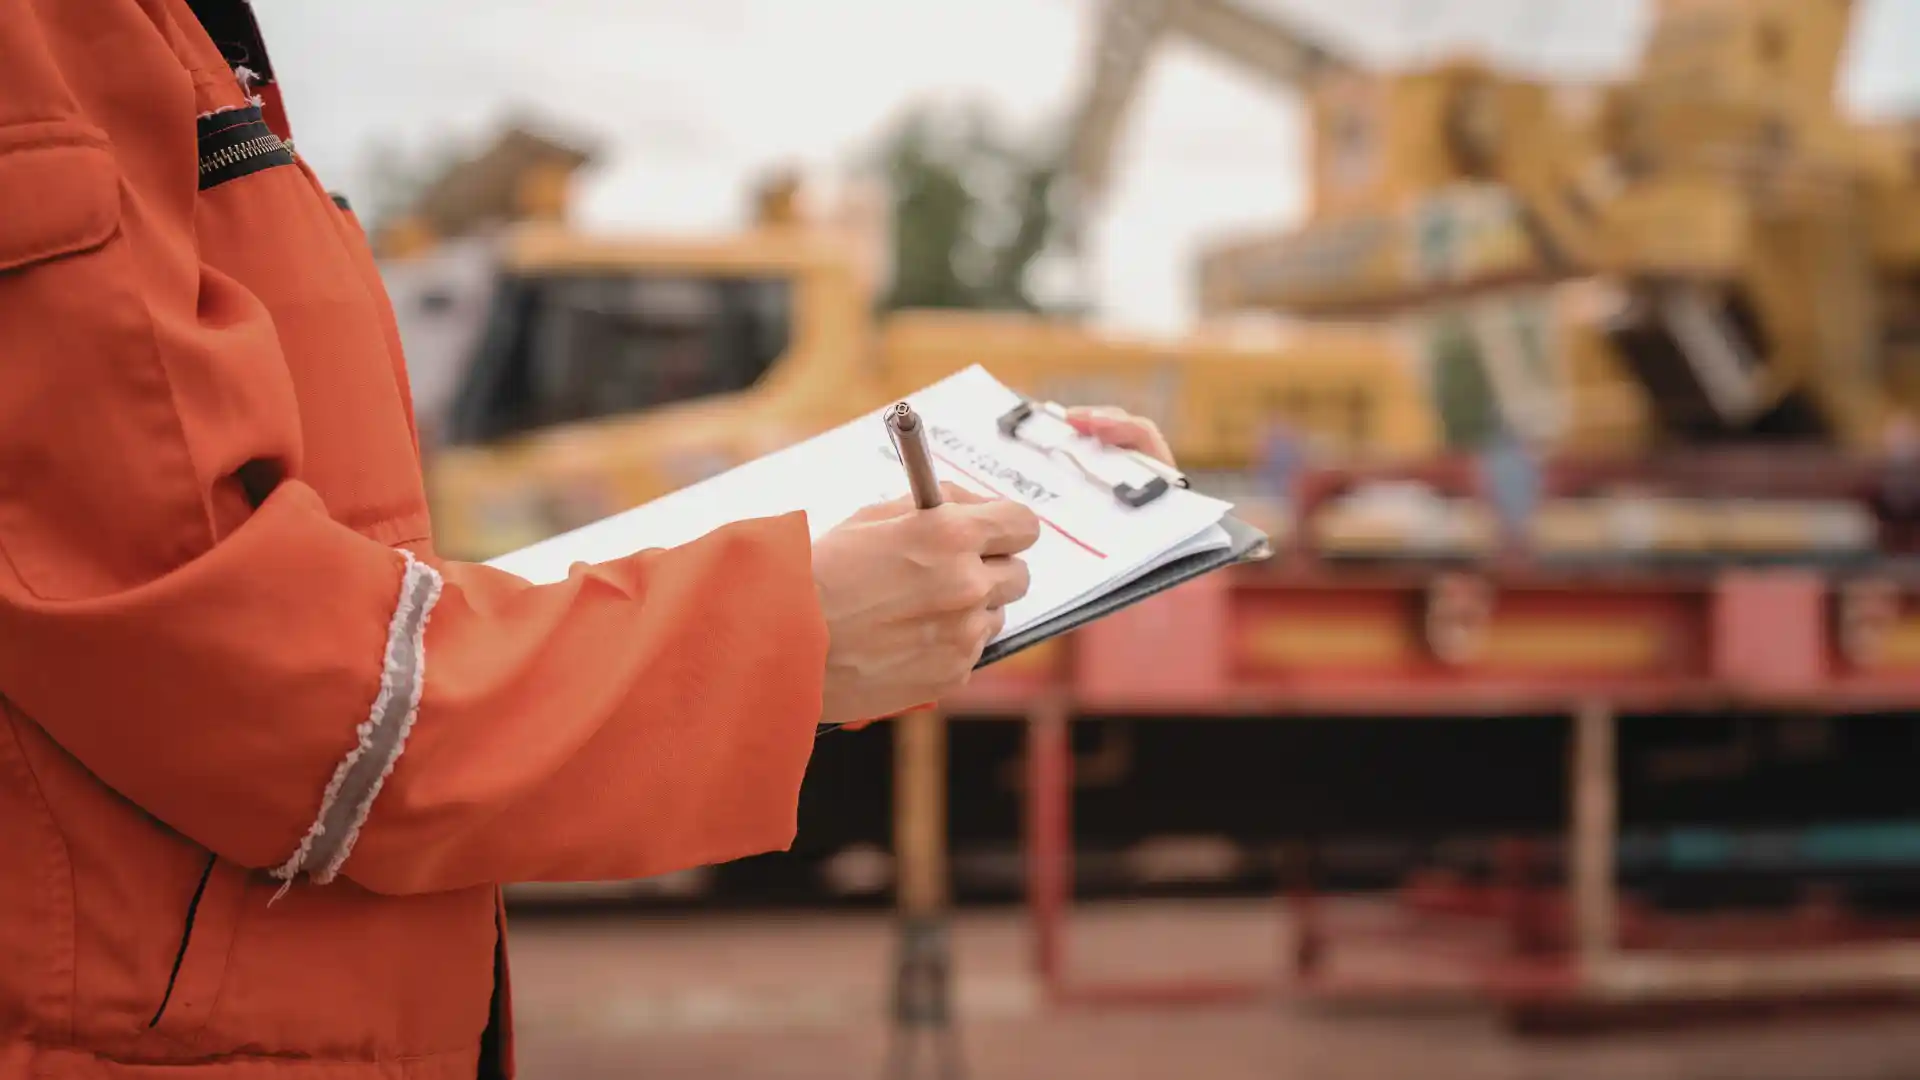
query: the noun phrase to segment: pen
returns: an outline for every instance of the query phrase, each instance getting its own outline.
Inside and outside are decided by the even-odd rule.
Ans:
[[[924,423],[909,404],[903,401],[893,406],[886,416],[886,422],[895,447],[904,467],[917,506],[921,509],[932,509],[942,504],[943,500]]]
[[[938,507],[944,501],[936,473],[924,423],[908,403],[902,401],[893,406],[885,415],[885,422],[894,446],[906,472],[917,507],[923,510]],[[843,724],[821,724],[815,733],[841,729]]]

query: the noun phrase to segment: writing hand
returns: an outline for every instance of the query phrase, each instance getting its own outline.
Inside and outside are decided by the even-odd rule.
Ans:
[[[1137,416],[1115,407],[1099,406],[1070,408],[1066,413],[1066,419],[1080,433],[1094,438],[1107,445],[1143,453],[1170,467],[1175,466],[1173,454],[1167,441],[1154,423],[1145,417]]]
[[[930,510],[917,510],[909,497],[867,507],[820,538],[813,547],[813,574],[830,635],[821,721],[840,725],[894,715],[935,700],[965,685],[984,648],[1004,627],[1004,607],[1026,595],[1029,585],[1027,565],[1018,556],[1039,538],[1039,520],[1029,508],[1010,500],[986,499],[951,484],[943,484],[944,505]]]

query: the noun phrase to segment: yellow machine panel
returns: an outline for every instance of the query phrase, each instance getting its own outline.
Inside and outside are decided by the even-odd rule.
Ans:
[[[1194,9],[1232,7],[1270,40],[1294,40],[1291,53],[1270,45],[1265,76],[1299,95],[1311,118],[1309,211],[1298,224],[1224,239],[1201,256],[1197,288],[1208,313],[1260,309],[1313,319],[1396,318],[1418,336],[1446,340],[1482,322],[1485,305],[1604,280],[1620,293],[1611,310],[1596,316],[1587,305],[1554,328],[1558,350],[1581,358],[1576,390],[1606,399],[1569,405],[1559,426],[1533,423],[1537,395],[1508,393],[1516,381],[1490,369],[1475,378],[1498,389],[1506,423],[1562,448],[1591,446],[1597,416],[1641,412],[1638,434],[1659,442],[1801,439],[1872,453],[1898,414],[1916,415],[1910,322],[1920,258],[1915,222],[1920,165],[1909,128],[1868,124],[1845,115],[1835,93],[1857,6],[1848,0],[1657,0],[1639,67],[1615,83],[1581,88],[1515,75],[1467,57],[1391,72],[1338,57],[1253,4],[1231,0],[1112,0],[1109,7],[1165,10],[1164,24],[1245,69],[1250,65],[1231,40],[1206,33]],[[1106,37],[1081,121],[1101,136],[1084,143],[1107,148],[1151,38]],[[1478,342],[1478,365],[1496,367],[1499,342]]]
[[[875,409],[906,392],[978,363],[1017,389],[1050,401],[1117,404],[1159,422],[1185,467],[1204,474],[1248,474],[1278,427],[1318,454],[1419,456],[1438,445],[1435,427],[1408,348],[1392,334],[1312,327],[1251,341],[1222,333],[1167,340],[1106,333],[1075,322],[1010,314],[922,311],[873,319],[870,288],[853,244],[832,230],[781,226],[704,240],[590,236],[552,228],[513,230],[497,244],[488,295],[476,303],[486,327],[451,363],[459,370],[427,467],[442,550],[461,558],[487,558],[661,495]],[[408,270],[404,262],[388,267],[397,280]]]

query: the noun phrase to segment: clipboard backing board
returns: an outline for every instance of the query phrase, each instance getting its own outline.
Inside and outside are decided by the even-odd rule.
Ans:
[[[1219,522],[1231,540],[1227,547],[1196,553],[1168,564],[1074,608],[989,644],[974,667],[977,671],[1044,642],[1136,604],[1186,582],[1233,565],[1259,561],[1270,556],[1272,547],[1266,534],[1230,514]]]

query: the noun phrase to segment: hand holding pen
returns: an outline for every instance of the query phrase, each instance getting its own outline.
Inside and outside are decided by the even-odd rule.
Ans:
[[[1004,607],[1026,595],[1029,583],[1026,565],[1018,556],[1038,540],[1040,521],[1028,507],[1010,500],[985,498],[937,479],[923,421],[909,408],[897,407],[886,415],[890,435],[899,449],[912,493],[899,499],[867,507],[820,538],[813,546],[813,573],[829,635],[822,723],[843,724],[895,715],[943,697],[964,685],[985,647],[1004,626]]]

